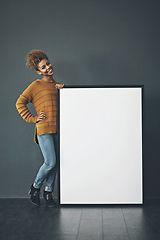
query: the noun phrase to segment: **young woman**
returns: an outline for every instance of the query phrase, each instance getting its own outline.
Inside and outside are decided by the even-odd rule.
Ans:
[[[44,158],[44,162],[40,168],[32,185],[29,192],[31,195],[30,199],[32,203],[36,205],[40,205],[40,189],[45,179],[46,181],[45,189],[43,194],[44,200],[47,206],[51,207],[55,205],[52,195],[56,173],[56,163],[55,142],[57,127],[57,88],[59,89],[63,88],[64,84],[58,83],[53,79],[54,70],[52,65],[48,59],[46,54],[40,50],[32,50],[27,56],[27,61],[26,65],[30,68],[36,70],[38,74],[42,75],[42,78],[35,81],[31,83],[25,91],[21,94],[16,103],[16,107],[18,111],[22,118],[28,122],[36,123],[35,140],[39,145],[42,152]],[[35,108],[37,116],[33,116],[27,107],[27,103],[31,102]]]

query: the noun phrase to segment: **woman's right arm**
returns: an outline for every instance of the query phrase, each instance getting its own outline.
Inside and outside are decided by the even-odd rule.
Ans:
[[[38,116],[33,116],[31,112],[29,110],[27,106],[28,103],[32,101],[32,94],[30,90],[31,89],[30,86],[21,94],[16,103],[16,107],[18,111],[21,116],[25,121],[30,122],[36,123],[37,121]]]

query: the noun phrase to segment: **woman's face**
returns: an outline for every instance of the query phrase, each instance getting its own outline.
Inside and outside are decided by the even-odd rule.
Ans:
[[[49,60],[45,59],[42,59],[38,64],[38,68],[37,73],[44,76],[52,76],[54,73],[53,67],[51,63],[50,64]]]

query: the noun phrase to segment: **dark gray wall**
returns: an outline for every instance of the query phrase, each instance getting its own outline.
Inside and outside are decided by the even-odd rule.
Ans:
[[[0,13],[1,23],[1,85],[0,89],[1,105],[0,115],[1,117],[1,130],[0,147],[1,151],[0,164],[0,197],[26,197],[26,193],[32,182],[38,169],[42,162],[41,154],[37,145],[33,143],[34,124],[26,123],[18,114],[15,108],[15,104],[16,100],[22,91],[34,80],[39,76],[34,71],[27,69],[25,65],[27,53],[33,49],[40,49],[46,52],[54,66],[55,72],[55,79],[67,85],[144,85],[144,150],[144,191],[145,197],[160,197],[160,190],[159,185],[160,179],[159,175],[160,167],[160,137],[160,110],[159,106],[160,98],[160,46],[160,30],[159,26],[160,22],[160,2],[157,0],[151,1],[143,0],[112,0],[108,1],[102,0],[65,0],[25,1],[17,0],[13,1],[9,0],[1,3]]]

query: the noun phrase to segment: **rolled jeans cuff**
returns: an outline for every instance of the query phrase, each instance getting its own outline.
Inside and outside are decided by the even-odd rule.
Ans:
[[[53,192],[53,187],[47,186],[45,186],[45,191],[49,192]]]
[[[38,184],[34,182],[33,187],[37,189],[40,189],[41,187],[41,185],[38,185]]]

